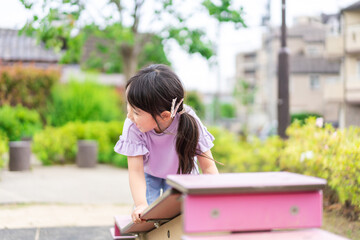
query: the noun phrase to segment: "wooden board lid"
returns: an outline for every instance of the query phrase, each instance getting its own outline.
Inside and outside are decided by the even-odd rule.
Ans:
[[[319,178],[288,172],[258,172],[256,173],[229,173],[214,175],[207,174],[197,175],[169,175],[167,179],[167,183],[174,188],[186,194],[213,194],[236,193],[248,193],[271,192],[307,191],[318,190],[324,188],[326,184],[326,180]]]
[[[126,234],[133,233],[146,232],[150,231],[155,228],[154,222],[158,222],[162,224],[174,218],[179,215],[180,215],[181,211],[181,203],[180,196],[181,198],[181,193],[174,189],[168,189],[163,195],[156,200],[147,208],[144,211],[141,215],[141,219],[145,220],[146,222],[134,224],[130,218],[127,224],[120,227],[122,233]]]

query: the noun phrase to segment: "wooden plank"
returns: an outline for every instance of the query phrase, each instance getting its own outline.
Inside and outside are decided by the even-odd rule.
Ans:
[[[269,193],[233,194],[199,195],[188,195],[184,197],[183,209],[184,227],[184,232],[189,233],[199,232],[238,231],[252,231],[280,229],[319,227],[322,225],[322,191],[312,191],[310,192]]]
[[[336,235],[320,229],[300,229],[302,230],[283,231],[261,232],[241,233],[222,235],[214,236],[205,234],[201,236],[197,235],[198,236],[193,236],[187,235],[180,238],[183,240],[225,240],[223,239],[230,240],[350,240],[341,236]]]
[[[183,234],[182,227],[182,217],[181,215],[162,225],[158,228],[153,230],[147,234],[146,235],[146,240],[176,240],[180,239]]]
[[[177,216],[181,214],[181,193],[173,189],[169,189],[160,197],[154,202],[141,214],[141,218],[147,222],[139,223],[135,224],[130,220],[126,226],[121,228],[121,233],[127,234],[132,233],[148,232],[155,228],[154,223],[158,220],[160,223],[165,222],[161,220],[166,220],[172,219]]]
[[[169,185],[183,193],[190,194],[213,194],[236,193],[272,192],[306,191],[318,190],[324,188],[326,184],[326,180],[319,178],[286,172],[260,172],[256,173],[228,173],[216,175],[205,174],[201,175],[168,175],[167,182]]]

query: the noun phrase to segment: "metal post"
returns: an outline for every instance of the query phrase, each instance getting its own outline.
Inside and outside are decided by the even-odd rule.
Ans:
[[[220,50],[219,52],[221,37],[221,22],[219,22],[217,28],[218,37],[217,42],[216,52],[217,78],[217,89],[215,94],[214,109],[214,123],[217,124],[218,124],[221,117],[220,114],[221,114],[220,107],[221,87],[221,81],[220,62],[220,57],[219,59]]]
[[[78,140],[77,144],[78,146],[78,150],[76,158],[76,163],[78,167],[83,168],[92,168],[96,167],[98,159],[98,144],[96,140]]]
[[[13,141],[9,142],[9,171],[25,171],[30,170],[31,152],[31,145],[30,141]]]
[[[285,15],[286,5],[285,0],[282,0],[282,14],[281,37],[281,48],[278,55],[278,115],[278,134],[281,138],[286,139],[287,137],[285,132],[290,123],[289,108],[289,53],[286,44],[286,13]]]

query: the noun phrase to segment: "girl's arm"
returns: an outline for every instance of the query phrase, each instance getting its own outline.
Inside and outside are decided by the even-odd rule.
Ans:
[[[212,152],[209,150],[200,155],[198,155],[197,158],[201,169],[203,174],[218,174],[218,170],[213,159]]]
[[[135,204],[135,208],[132,214],[132,219],[134,223],[139,223],[141,222],[140,215],[148,206],[146,198],[146,186],[144,170],[143,161],[143,156],[136,156],[130,157],[129,155],[128,160],[128,165],[129,179],[130,187],[133,199]]]

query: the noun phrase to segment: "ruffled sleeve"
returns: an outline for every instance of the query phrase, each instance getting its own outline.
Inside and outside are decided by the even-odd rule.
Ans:
[[[131,120],[127,118],[124,123],[123,132],[119,139],[114,148],[114,151],[120,154],[127,156],[136,156],[145,155],[150,152],[149,151],[146,146],[146,144],[143,138],[143,134],[135,125]]]

